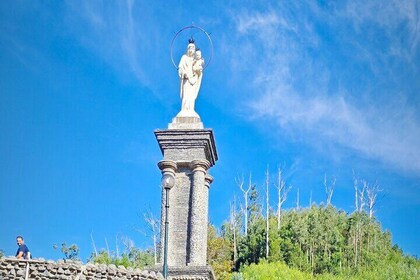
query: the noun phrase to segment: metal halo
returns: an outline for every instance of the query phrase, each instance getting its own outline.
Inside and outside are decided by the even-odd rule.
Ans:
[[[179,34],[185,30],[194,28],[199,30],[204,33],[207,37],[210,43],[210,57],[208,63],[206,63],[203,69],[203,70],[207,68],[211,61],[213,56],[213,46],[212,41],[209,34],[202,28],[198,26],[196,26],[192,24],[193,25],[191,25],[184,27],[177,32],[173,38],[171,44],[170,48],[170,52],[171,60],[175,68],[178,69],[178,67],[175,63],[173,57],[173,51],[172,53],[174,43]]]

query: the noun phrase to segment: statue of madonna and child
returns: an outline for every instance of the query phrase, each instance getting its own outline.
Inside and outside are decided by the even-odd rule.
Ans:
[[[200,49],[196,47],[195,42],[193,38],[189,39],[186,53],[181,57],[178,67],[178,72],[180,80],[180,89],[181,107],[181,111],[177,115],[177,117],[195,117],[199,118],[199,115],[195,111],[194,107],[195,105],[195,101],[198,95],[200,88],[203,74],[204,60],[202,57]]]

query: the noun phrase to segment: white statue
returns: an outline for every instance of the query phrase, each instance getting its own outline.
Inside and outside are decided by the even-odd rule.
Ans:
[[[199,117],[194,109],[195,103],[201,84],[203,67],[204,65],[204,60],[201,56],[201,51],[195,47],[194,40],[190,38],[186,53],[182,56],[178,66],[178,72],[180,79],[180,90],[181,106],[181,110],[176,117]]]
[[[202,57],[200,49],[196,48],[195,60],[193,64],[193,72],[196,76],[197,74],[197,81],[196,88],[197,96],[201,85],[202,76],[204,67],[204,60]]]

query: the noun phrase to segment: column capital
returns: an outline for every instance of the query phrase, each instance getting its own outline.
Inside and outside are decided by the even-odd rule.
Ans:
[[[174,176],[177,169],[177,165],[175,161],[169,160],[161,160],[163,161],[159,161],[158,164],[159,169],[162,171],[162,174],[169,173],[173,175]]]
[[[199,171],[203,171],[205,174],[207,170],[208,170],[210,166],[210,162],[206,160],[192,160],[190,164],[190,168],[194,171],[192,172]]]
[[[210,184],[214,181],[214,179],[211,175],[207,174],[205,178],[205,184],[207,188],[210,188]]]

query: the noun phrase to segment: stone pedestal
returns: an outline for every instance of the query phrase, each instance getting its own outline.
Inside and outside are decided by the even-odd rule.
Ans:
[[[169,268],[169,274],[168,279],[173,280],[216,280],[216,278],[212,269],[211,266],[172,266],[170,267]],[[153,268],[153,270],[158,271],[162,271],[162,267],[161,266],[157,266]]]
[[[173,174],[175,178],[175,185],[169,192],[169,209],[168,218],[169,222],[168,231],[168,257],[169,275],[171,279],[214,279],[214,276],[206,262],[207,252],[207,233],[209,188],[213,179],[209,174],[209,168],[213,166],[217,160],[217,154],[212,129],[197,129],[202,123],[198,119],[184,120],[175,118],[167,130],[156,130],[155,135],[163,155],[163,159],[158,165],[163,174]],[[163,259],[164,229],[165,213],[164,208],[166,199],[165,192],[162,188],[161,251],[161,262]],[[196,273],[197,277],[193,278]]]
[[[173,119],[173,121],[168,126],[169,129],[204,129],[204,126],[199,117],[182,117],[178,116]]]

